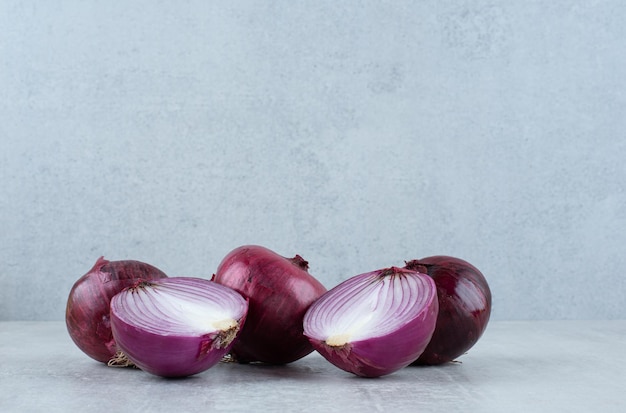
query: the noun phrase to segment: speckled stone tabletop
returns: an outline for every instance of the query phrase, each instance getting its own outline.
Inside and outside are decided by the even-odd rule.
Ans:
[[[359,378],[336,368],[316,353],[287,366],[243,365],[222,363],[201,374],[183,379],[163,379],[135,369],[109,368],[92,360],[79,351],[70,340],[63,322],[0,322],[0,351],[3,356],[0,365],[0,412],[216,412],[220,411],[237,412],[320,412],[324,411],[393,412],[626,412],[625,374],[626,321],[589,321],[491,322],[479,343],[456,362],[436,367],[410,367],[378,379]]]

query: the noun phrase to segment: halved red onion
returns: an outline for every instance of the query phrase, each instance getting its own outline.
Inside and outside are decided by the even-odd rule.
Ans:
[[[318,352],[337,367],[363,377],[376,377],[389,374],[407,366],[418,358],[429,342],[436,324],[438,305],[435,282],[425,274],[402,268],[392,267],[354,276],[338,285],[320,297],[309,309],[304,317],[304,333]]]
[[[140,283],[117,294],[111,301],[111,327],[119,350],[133,363],[142,370],[162,377],[181,377],[196,374],[206,370],[219,362],[228,352],[244,323],[248,308],[247,301],[236,291],[208,280],[188,277],[176,277]]]

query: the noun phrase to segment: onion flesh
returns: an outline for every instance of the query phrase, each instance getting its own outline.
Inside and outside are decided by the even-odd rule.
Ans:
[[[248,308],[247,300],[233,290],[205,279],[186,277],[175,277],[166,279],[140,283],[123,291],[114,297],[111,302],[111,325],[118,348],[131,362],[144,371],[163,377],[183,377],[203,372],[218,363],[228,352],[244,323]]]
[[[286,364],[297,360],[312,352],[313,348],[303,333],[302,321],[306,311],[313,302],[326,291],[325,287],[308,272],[308,262],[298,255],[293,258],[286,258],[264,247],[255,245],[245,245],[232,250],[222,261],[213,277],[214,281],[234,289],[249,300],[249,310],[245,326],[230,353],[233,359],[240,363],[261,362],[269,364]]]
[[[167,278],[166,274],[154,266],[134,260],[110,261],[100,257],[89,271],[77,280],[70,291],[66,307],[66,326],[69,334],[74,343],[86,354],[97,361],[107,363],[116,355],[116,345],[111,331],[109,314],[111,298],[124,289],[142,280],[149,280]]]
[[[426,347],[434,330],[438,309],[435,284],[431,278],[418,272],[395,267],[391,267],[355,276],[339,284],[320,297],[307,311],[303,321],[304,333],[318,352],[337,367],[362,377],[377,377],[390,374],[408,365],[416,359]]]
[[[436,282],[439,305],[439,311],[436,327],[430,342],[420,357],[415,361],[415,365],[437,365],[452,361],[466,352],[475,345],[486,329],[490,317],[492,301],[491,291],[483,274],[474,266],[465,260],[448,256],[433,256],[407,262],[405,267],[426,273]]]

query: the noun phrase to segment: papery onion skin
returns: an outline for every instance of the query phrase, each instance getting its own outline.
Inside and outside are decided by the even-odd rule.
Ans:
[[[475,266],[464,260],[455,257],[439,255],[406,262],[406,268],[420,271],[426,273],[433,278],[437,286],[437,292],[439,303],[439,312],[436,327],[430,342],[422,354],[413,364],[418,365],[437,365],[449,362],[464,354],[475,345],[486,329],[490,317],[492,302],[492,295],[488,284],[484,276]]]
[[[100,362],[106,363],[116,354],[116,346],[110,326],[109,308],[112,297],[124,289],[134,284],[139,280],[149,280],[167,278],[166,274],[157,268],[149,264],[134,260],[108,261],[101,256],[89,271],[77,280],[70,291],[66,307],[66,325],[70,336],[74,343],[87,355]]]
[[[314,349],[303,333],[302,321],[306,311],[313,302],[327,290],[318,280],[308,273],[308,262],[298,255],[290,259],[282,256],[264,247],[256,245],[244,245],[233,250],[224,257],[212,279],[216,282],[232,288],[249,299],[249,310],[246,323],[230,352],[234,360],[240,363],[260,362],[279,365],[293,362],[311,353]]]
[[[158,376],[171,378],[191,376],[207,370],[220,362],[229,351],[244,324],[248,308],[247,301],[236,292],[231,289],[204,279],[188,277],[173,277],[166,279],[153,281],[128,288],[114,297],[111,302],[111,325],[118,348],[134,365],[144,371]],[[217,330],[203,334],[168,330],[167,310],[162,306],[162,320],[149,320],[150,315],[146,315],[143,324],[149,324],[149,321],[161,322],[157,332],[131,321],[125,313],[123,301],[128,295],[137,294],[137,290],[142,288],[151,289],[158,294],[159,289],[172,284],[183,285],[191,285],[196,288],[220,289],[219,294],[231,300],[239,301],[241,309],[236,320],[237,324],[226,331]],[[157,307],[160,301],[153,302]]]
[[[310,307],[304,319],[304,327],[305,333],[314,347],[323,357],[336,366],[346,371],[362,377],[374,378],[390,374],[407,366],[419,356],[428,344],[434,330],[438,311],[438,304],[434,282],[426,275],[406,269],[392,267],[355,276],[341,283],[327,292]],[[348,342],[340,346],[329,345],[326,337],[317,337],[313,330],[313,320],[319,312],[328,311],[323,308],[336,303],[339,299],[339,291],[345,291],[346,285],[360,278],[370,283],[378,276],[379,280],[385,277],[419,277],[423,288],[415,294],[423,294],[421,305],[414,317],[408,320],[397,328],[380,336],[375,336],[360,340]],[[347,300],[345,306],[350,304]]]

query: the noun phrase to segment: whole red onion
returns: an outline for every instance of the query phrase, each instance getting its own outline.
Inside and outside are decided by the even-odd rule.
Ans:
[[[432,256],[417,260],[413,260],[406,263],[406,268],[428,274],[436,282],[439,305],[439,312],[434,333],[428,345],[422,354],[413,364],[435,365],[452,361],[469,350],[478,340],[485,330],[490,317],[492,300],[491,291],[485,278],[479,270],[468,262],[458,258],[447,256]]]
[[[110,324],[110,302],[113,297],[125,288],[136,284],[138,280],[148,280],[166,278],[166,274],[151,265],[142,262],[130,260],[120,261],[109,261],[100,257],[89,271],[75,282],[69,294],[66,309],[66,325],[70,336],[74,343],[86,354],[97,361],[108,363],[117,351]]]
[[[325,287],[308,272],[308,262],[298,255],[291,259],[281,256],[265,247],[254,245],[246,245],[233,250],[223,259],[213,277],[213,281],[232,288],[249,300],[249,309],[245,325],[231,350],[231,356],[240,363],[261,362],[272,364],[286,364],[299,359],[312,352],[313,348],[303,333],[302,323],[305,312],[314,301],[326,291]]]

